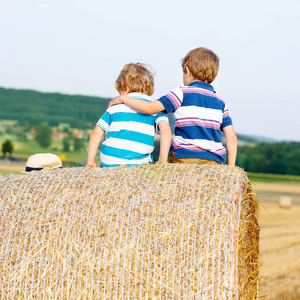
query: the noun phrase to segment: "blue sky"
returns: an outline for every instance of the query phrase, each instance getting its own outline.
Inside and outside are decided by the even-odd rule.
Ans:
[[[100,0],[0,0],[0,87],[33,89],[41,91],[113,97],[118,94],[114,88],[114,82],[123,66],[129,62],[142,62],[150,65],[156,71],[154,99],[182,84],[182,73],[179,61],[189,50],[200,46],[212,49],[220,58],[220,71],[213,85],[219,96],[223,98],[229,107],[237,133],[271,137],[277,140],[289,140],[300,141],[299,125],[300,97],[299,85],[300,53],[299,29],[300,25],[300,1],[262,1],[180,0],[125,1],[117,0],[104,1]]]

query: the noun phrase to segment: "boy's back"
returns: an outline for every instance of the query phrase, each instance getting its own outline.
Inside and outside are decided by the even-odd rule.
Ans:
[[[96,124],[103,128],[107,133],[107,139],[102,143],[100,156],[101,166],[109,167],[125,164],[128,166],[148,163],[153,162],[152,153],[154,149],[154,139],[155,129],[159,123],[163,121],[168,122],[168,119],[166,115],[161,113],[150,115],[142,114],[123,104],[121,104],[109,108],[99,120]],[[139,93],[130,93],[129,96],[138,99],[146,101],[151,101],[149,96]]]
[[[221,163],[226,163],[226,149],[222,144],[221,130],[225,127],[232,124],[228,109],[223,100],[218,97],[210,84],[199,81],[194,81],[187,86],[175,89],[159,99],[166,109],[168,113],[173,113],[175,120],[175,136],[172,142],[170,151],[173,152],[176,158],[190,158],[212,160]]]
[[[133,166],[153,162],[152,154],[154,147],[154,135],[156,126],[161,135],[159,156],[157,163],[166,163],[168,160],[168,156],[172,135],[167,116],[162,113],[156,113],[149,115],[140,113],[136,110],[132,109],[127,106],[122,104],[108,109],[99,120],[90,136],[87,161],[86,167],[97,167],[96,160],[97,151],[101,141],[107,132],[107,137],[106,141],[102,143],[100,159],[101,166],[109,167],[113,167],[121,165]],[[149,69],[144,65],[140,63],[129,63],[123,67],[115,83],[115,87],[119,93],[128,94],[136,100],[144,103],[151,102],[150,96],[154,93],[154,84],[153,75]]]

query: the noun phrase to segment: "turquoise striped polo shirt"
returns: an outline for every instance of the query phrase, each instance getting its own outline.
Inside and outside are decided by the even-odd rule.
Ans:
[[[114,167],[122,165],[133,166],[153,162],[152,153],[154,149],[154,138],[155,130],[159,133],[157,125],[163,121],[168,122],[168,118],[166,114],[162,113],[154,114],[150,115],[142,114],[132,109],[124,104],[119,104],[108,108],[96,124],[101,127],[107,132],[107,139],[102,143],[100,157],[100,165],[103,167]],[[138,93],[131,93],[127,96],[146,101],[151,101],[150,97],[144,94]]]

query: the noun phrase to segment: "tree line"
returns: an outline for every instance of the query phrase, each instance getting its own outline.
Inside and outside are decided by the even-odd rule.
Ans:
[[[239,146],[238,150],[237,161],[237,165],[243,168],[248,172],[255,172],[266,173],[279,174],[300,175],[300,142],[279,142],[275,143],[258,143],[254,145]]]
[[[51,133],[49,126],[57,126],[61,123],[69,123],[72,128],[92,129],[99,118],[104,112],[110,99],[106,98],[77,95],[68,95],[56,93],[46,93],[30,90],[21,90],[0,88],[0,119],[13,120],[18,120],[19,125],[37,128],[37,142],[43,147],[47,147],[49,143]],[[238,136],[238,139],[252,144],[238,147],[237,165],[243,168],[248,172],[257,172],[279,174],[283,174],[300,175],[300,142],[278,143],[257,143],[252,139],[245,136]],[[64,151],[69,149],[71,140],[66,138],[63,142]],[[74,141],[74,148],[81,148],[80,141]],[[154,157],[158,156],[159,148],[159,142],[155,148]],[[10,150],[11,145],[8,142],[3,148]],[[174,123],[171,117],[170,122],[172,128]]]
[[[69,123],[72,127],[85,129],[93,127],[97,121],[104,112],[110,99],[99,97],[76,95],[68,95],[56,93],[46,93],[30,90],[21,90],[0,88],[0,119],[11,120],[18,120],[20,125],[25,126],[29,124],[32,126],[36,126],[42,123],[46,123],[50,126],[57,126],[61,123]]]
[[[237,158],[236,165],[242,168],[247,172],[264,173],[279,174],[300,175],[300,142],[260,142],[258,143],[252,143],[248,145],[240,146],[238,148]],[[159,144],[158,140],[155,144],[155,149],[152,154],[155,160],[157,159],[159,154]]]
[[[52,128],[45,123],[39,125],[35,127],[35,133],[34,138],[39,146],[46,149],[49,148],[53,141],[52,132]],[[75,151],[79,151],[84,148],[85,148],[84,139],[82,138],[71,136],[69,132],[69,134],[65,136],[62,140],[63,151],[69,152],[71,148]],[[13,142],[9,139],[7,139],[2,142],[0,150],[3,154],[3,157],[10,157],[14,151],[14,147]],[[19,141],[27,138],[24,136],[24,131],[19,131],[18,136]]]
[[[237,162],[236,164],[247,172],[264,173],[279,174],[300,175],[300,142],[287,142],[285,143],[260,143],[243,146],[238,146]],[[51,128],[45,125],[41,125],[37,127],[37,132],[36,139],[40,146],[47,148],[51,142]],[[10,156],[14,149],[13,144],[10,140],[6,140],[1,145],[3,156]],[[80,150],[84,146],[82,139],[73,138],[74,150]],[[155,161],[158,159],[160,145],[159,141],[155,141],[155,149],[152,154]],[[69,152],[71,139],[66,137],[63,141],[63,150]]]

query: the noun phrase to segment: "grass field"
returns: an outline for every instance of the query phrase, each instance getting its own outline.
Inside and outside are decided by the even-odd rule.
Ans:
[[[261,203],[258,207],[258,217],[261,228],[260,245],[260,260],[261,262],[259,291],[260,299],[277,300],[300,300],[300,291],[299,287],[300,279],[300,176],[285,176],[265,174],[255,174],[249,176],[253,185],[253,189]],[[20,174],[20,172],[25,170],[25,162],[17,163],[11,163],[2,161],[0,164],[0,175],[4,176],[10,174]],[[292,200],[293,205],[288,209],[281,209],[278,204],[281,196],[289,196]]]
[[[299,287],[300,279],[300,205],[294,205],[289,209],[280,209],[277,203],[263,203],[259,209],[259,222],[261,227],[260,246],[260,260],[262,264],[260,271],[261,280],[259,287],[259,293],[261,297],[269,294],[268,300],[300,300],[300,291]]]
[[[261,228],[260,239],[260,263],[261,261],[259,292],[261,299],[276,300],[300,300],[300,294],[299,286],[300,280],[300,176],[287,176],[268,174],[250,174],[249,178],[252,182],[253,188],[258,198],[261,203],[258,207],[258,220]],[[290,197],[292,203],[291,207],[284,209],[279,206],[280,196]]]
[[[249,179],[254,182],[266,183],[270,182],[271,183],[300,183],[300,176],[290,175],[271,174],[255,173],[249,173],[248,176]]]
[[[11,174],[15,175],[20,174],[20,172],[25,170],[25,162],[15,163],[5,162],[7,161],[2,160],[0,163],[0,176],[3,176]]]
[[[51,145],[47,148],[40,147],[35,140],[12,140],[14,149],[12,155],[17,157],[21,160],[26,161],[28,158],[30,156],[37,153],[52,153],[58,155],[62,154],[66,156],[68,164],[69,163],[86,162],[87,153],[87,149],[88,146],[87,141],[84,145],[84,148],[86,148],[79,151],[63,151],[62,141],[52,141]],[[0,144],[5,140],[0,137]],[[4,162],[0,162],[1,165]]]

